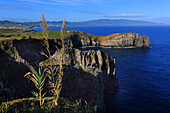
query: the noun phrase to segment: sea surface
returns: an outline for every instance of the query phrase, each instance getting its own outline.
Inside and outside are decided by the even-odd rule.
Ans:
[[[113,104],[110,104],[108,108],[110,111],[118,113],[170,113],[170,26],[96,26],[89,26],[83,27],[69,26],[65,28],[68,30],[73,30],[84,31],[85,33],[89,33],[94,35],[105,36],[114,33],[121,33],[134,32],[140,35],[146,35],[150,37],[151,44],[151,48],[147,49],[131,48],[85,48],[88,49],[95,49],[95,50],[99,49],[109,54],[116,59],[116,72],[119,83],[120,88],[117,93],[115,98],[113,98]],[[60,27],[49,27],[49,30],[60,30]],[[37,31],[43,30],[38,27],[33,29]]]

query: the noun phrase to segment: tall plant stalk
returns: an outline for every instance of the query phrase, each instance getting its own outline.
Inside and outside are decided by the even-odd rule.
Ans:
[[[39,98],[40,103],[40,107],[42,104],[42,96],[43,98],[45,94],[42,95],[43,86],[44,86],[47,75],[48,75],[49,80],[49,84],[52,94],[53,92],[54,100],[54,104],[57,105],[58,105],[58,101],[62,87],[63,71],[63,65],[62,63],[64,50],[64,46],[65,28],[65,19],[64,19],[62,27],[61,32],[62,48],[60,53],[61,57],[60,55],[59,71],[57,67],[52,64],[52,59],[50,51],[49,40],[48,41],[49,33],[47,23],[43,14],[42,15],[41,22],[40,24],[43,30],[43,32],[42,32],[46,42],[44,43],[46,43],[45,47],[48,53],[46,54],[42,52],[41,54],[46,56],[49,60],[49,64],[46,63],[46,64],[47,65],[42,68],[38,67],[38,71],[36,71],[33,67],[29,65],[28,67],[29,67],[31,72],[29,72],[24,76],[30,79],[35,85],[39,92],[35,92],[35,91],[32,92],[35,97]],[[41,70],[44,69],[43,71]]]
[[[61,31],[61,32],[62,48],[60,54],[61,56],[60,57],[59,72],[58,71],[56,67],[57,66],[53,66],[52,61],[49,45],[48,39],[48,35],[49,31],[46,29],[48,28],[47,23],[45,19],[43,13],[42,15],[41,22],[41,26],[43,29],[43,35],[46,41],[46,47],[48,54],[47,56],[44,52],[43,54],[49,58],[49,64],[50,65],[46,64],[47,68],[46,66],[47,69],[49,81],[49,86],[50,84],[51,91],[53,94],[55,98],[54,100],[54,104],[57,105],[58,105],[58,101],[62,87],[63,70],[63,66],[62,62],[63,58],[64,46],[65,28],[65,19],[64,19]]]

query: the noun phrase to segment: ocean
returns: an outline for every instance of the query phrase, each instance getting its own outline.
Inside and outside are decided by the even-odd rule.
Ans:
[[[99,49],[109,54],[116,59],[116,75],[119,81],[120,88],[117,93],[115,97],[111,101],[113,103],[108,105],[108,112],[125,113],[170,113],[170,26],[82,26],[84,27],[76,26],[67,26],[66,29],[69,30],[73,30],[84,31],[85,33],[89,33],[95,35],[101,36],[105,36],[114,33],[123,33],[132,32],[137,33],[140,35],[146,35],[150,38],[151,44],[151,48],[147,49],[133,48],[86,48],[84,49],[93,49],[97,50]],[[49,27],[49,30],[60,30],[60,27]],[[34,30],[39,31],[43,30],[39,27],[34,28]]]

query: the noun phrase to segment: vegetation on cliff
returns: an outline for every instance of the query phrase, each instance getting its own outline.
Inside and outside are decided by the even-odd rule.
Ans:
[[[47,24],[45,20],[43,13],[41,22],[42,21],[41,25],[43,29],[42,35],[43,35],[45,41],[45,45],[43,45],[46,49],[47,50],[47,54],[43,52],[41,54],[48,58],[50,63],[42,67],[38,66],[38,69],[35,68],[35,65],[34,67],[27,63],[26,63],[31,71],[24,75],[28,78],[34,83],[35,87],[35,91],[32,91],[32,93],[35,97],[19,99],[6,102],[1,102],[0,108],[0,112],[94,112],[96,111],[96,107],[92,107],[86,104],[82,106],[80,101],[76,101],[78,102],[74,103],[66,99],[60,97],[60,93],[62,88],[63,70],[63,63],[62,65],[64,46],[64,37],[66,37],[65,30],[65,21],[63,21],[63,25],[61,30],[61,34],[60,34],[62,42],[62,44],[61,42],[62,48],[60,52],[59,68],[52,64],[51,54],[49,46],[49,39],[48,41],[49,36],[49,32],[47,29]],[[3,87],[3,82],[1,82],[1,88],[0,93],[5,92],[4,85]],[[52,96],[46,96],[47,93]],[[16,35],[15,32],[14,35]]]
[[[108,90],[112,97],[118,88],[118,81],[116,77],[115,59],[113,60],[111,56],[99,50],[97,51],[92,50],[86,51],[82,51],[74,48],[74,47],[91,46],[100,46],[123,47],[133,46],[138,47],[150,47],[150,42],[149,37],[145,36],[140,36],[136,33],[119,33],[113,34],[106,36],[97,36],[89,34],[79,31],[65,31],[65,20],[63,24],[61,31],[51,31],[47,30],[47,24],[44,17],[42,17],[42,25],[43,31],[39,32],[36,32],[32,30],[0,30],[0,76],[0,99],[2,104],[0,108],[2,112],[27,112],[25,111],[35,112],[92,112],[96,110],[96,109],[101,110],[105,109],[105,99],[108,99],[105,95]],[[82,98],[82,102],[75,102],[75,100],[78,100]],[[36,97],[32,97],[31,92],[35,96]],[[19,109],[20,107],[24,107],[23,109]],[[69,101],[73,100],[74,102]]]
[[[65,42],[70,44],[69,46],[77,47],[88,46],[100,46],[119,47],[128,47],[130,46],[144,48],[149,48],[150,46],[150,41],[149,37],[145,36],[140,36],[139,34],[135,33],[119,33],[111,34],[107,36],[97,36],[85,33],[81,31],[66,31],[65,34],[64,40]],[[8,33],[4,32],[1,32],[0,35],[0,41],[14,40],[14,39],[18,40],[25,39],[35,39],[42,40],[44,39],[43,32],[44,31],[38,32],[36,32],[32,30],[24,31],[20,31],[20,30],[15,33],[13,30],[9,30]],[[62,38],[61,37],[60,31],[51,31],[49,30],[48,36],[48,40],[52,40],[52,39],[61,41]],[[4,31],[3,29],[2,31]]]

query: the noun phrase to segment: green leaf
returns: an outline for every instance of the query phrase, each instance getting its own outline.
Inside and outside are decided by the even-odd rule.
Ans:
[[[52,77],[50,76],[47,77],[51,80],[52,80]]]
[[[32,78],[34,78],[37,82],[38,80],[37,76],[33,73],[32,74]]]
[[[31,79],[33,83],[34,81],[34,84],[38,85],[39,84],[38,81],[37,81],[32,77],[30,75],[30,81]]]
[[[33,91],[31,92],[37,99],[38,97],[39,96],[37,92]]]
[[[46,77],[45,77],[40,84],[41,85],[43,85],[46,79]]]
[[[37,77],[38,81],[40,77],[36,70],[33,68],[32,67],[33,74]]]
[[[46,72],[49,74],[51,74],[51,71],[49,70]]]
[[[46,92],[41,96],[44,97],[46,93]]]
[[[39,69],[39,75],[41,75],[41,68],[39,66],[38,71]]]

